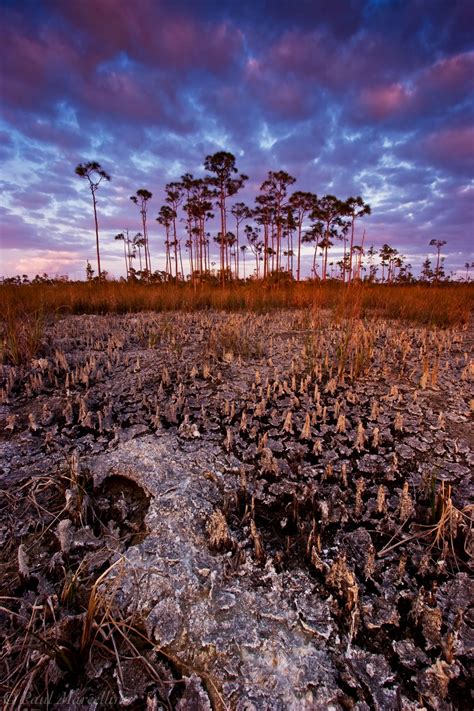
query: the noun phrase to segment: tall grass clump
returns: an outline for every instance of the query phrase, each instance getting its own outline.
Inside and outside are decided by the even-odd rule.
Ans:
[[[1,334],[2,361],[19,364],[34,356],[40,348],[44,321],[65,314],[93,314],[216,310],[264,313],[276,309],[314,308],[331,310],[336,319],[344,320],[371,316],[402,320],[420,324],[447,327],[468,322],[474,303],[474,285],[454,283],[434,285],[427,284],[395,285],[360,283],[348,286],[334,280],[278,283],[262,281],[236,282],[223,287],[205,283],[198,284],[184,283],[147,284],[112,281],[96,283],[78,282],[35,283],[29,284],[0,284],[0,295],[3,311]]]
[[[25,311],[7,305],[1,328],[0,355],[0,362],[8,363],[16,366],[28,361],[36,355],[40,349],[42,342],[44,327],[44,317],[41,309]]]
[[[380,315],[385,318],[398,319],[426,325],[445,327],[461,323],[467,323],[472,313],[474,305],[474,285],[452,283],[443,285],[426,285],[422,284],[406,285],[376,285],[369,288],[362,287],[362,308],[364,313]]]

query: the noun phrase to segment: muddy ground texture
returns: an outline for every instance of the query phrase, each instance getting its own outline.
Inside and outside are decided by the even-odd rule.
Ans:
[[[473,386],[472,329],[435,330],[373,320],[334,319],[317,312],[295,311],[259,315],[219,313],[65,317],[47,327],[41,354],[21,368],[3,364],[0,373],[1,512],[0,695],[7,709],[35,703],[53,708],[210,709],[470,709],[473,646],[472,519],[471,483]]]

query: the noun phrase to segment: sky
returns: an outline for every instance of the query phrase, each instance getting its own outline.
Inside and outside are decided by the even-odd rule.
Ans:
[[[445,240],[446,271],[462,276],[465,262],[473,260],[474,178],[474,2],[468,0],[92,0],[0,0],[1,75],[0,178],[2,197],[0,208],[1,250],[0,275],[49,273],[84,279],[87,258],[95,267],[95,239],[90,191],[73,170],[78,163],[96,159],[113,178],[97,191],[102,266],[117,277],[124,274],[122,246],[113,237],[128,228],[131,235],[141,229],[139,210],[128,198],[142,187],[154,193],[149,206],[149,237],[153,269],[164,268],[164,232],[155,219],[164,200],[164,185],[187,172],[202,177],[204,156],[223,150],[234,153],[239,171],[249,176],[245,189],[235,198],[251,204],[268,171],[286,170],[297,179],[293,189],[339,196],[361,195],[372,207],[372,215],[359,222],[357,240],[365,228],[367,245],[389,243],[403,253],[416,269],[428,255],[435,257],[429,240]],[[307,271],[312,260],[309,253],[303,258]]]

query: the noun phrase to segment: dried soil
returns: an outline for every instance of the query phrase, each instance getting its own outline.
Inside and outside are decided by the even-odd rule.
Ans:
[[[69,708],[74,704],[139,708],[333,709],[471,709],[469,690],[473,643],[472,526],[472,328],[436,330],[380,321],[331,321],[327,315],[303,310],[260,315],[219,313],[68,317],[48,326],[40,358],[23,367],[2,366],[0,404],[2,594],[1,692],[10,708],[46,697],[51,708]]]

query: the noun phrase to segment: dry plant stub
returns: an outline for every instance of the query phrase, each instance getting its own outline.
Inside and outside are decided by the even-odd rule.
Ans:
[[[312,308],[255,313],[217,311],[68,316],[45,324],[43,351],[32,359],[0,365],[1,544],[1,633],[6,642],[0,657],[1,689],[7,708],[16,709],[42,696],[71,707],[97,704],[102,688],[110,689],[113,707],[180,709],[387,709],[453,711],[470,708],[469,671],[472,660],[472,467],[473,333],[471,327],[428,328],[397,321],[338,317]]]

